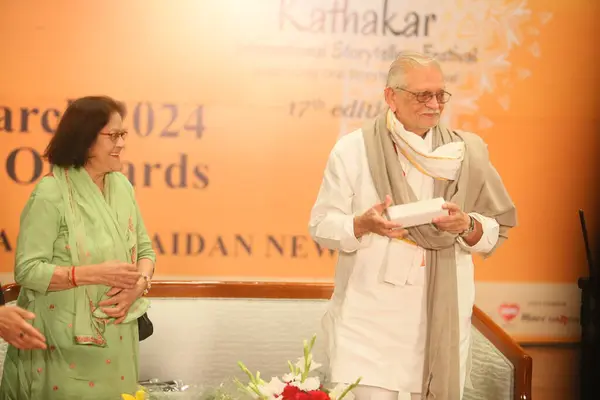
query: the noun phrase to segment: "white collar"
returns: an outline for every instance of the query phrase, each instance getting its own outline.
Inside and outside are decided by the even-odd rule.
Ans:
[[[388,110],[387,121],[388,130],[392,133],[392,138],[398,147],[399,151],[412,165],[423,173],[436,179],[451,180],[455,180],[461,167],[465,149],[463,142],[453,142],[440,146],[432,151],[433,136],[435,133],[435,129],[430,129],[425,137],[421,137],[411,132],[407,131],[391,110]]]

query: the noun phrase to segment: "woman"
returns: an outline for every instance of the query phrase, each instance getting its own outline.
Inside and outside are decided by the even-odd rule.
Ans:
[[[52,172],[38,183],[23,210],[16,252],[15,280],[22,288],[16,305],[36,314],[33,324],[46,338],[47,350],[20,350],[12,346],[8,350],[0,392],[0,399],[119,399],[121,393],[135,393],[138,377],[138,347],[139,343],[137,318],[144,314],[149,304],[143,294],[148,290],[154,269],[155,255],[135,200],[133,188],[121,171],[120,157],[127,131],[123,129],[124,107],[109,97],[83,97],[70,104],[63,116],[44,154],[52,166]]]

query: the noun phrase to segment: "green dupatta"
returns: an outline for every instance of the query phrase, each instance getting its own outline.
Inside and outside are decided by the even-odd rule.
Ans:
[[[64,206],[65,218],[68,229],[68,247],[77,278],[77,267],[116,260],[131,263],[137,263],[137,237],[136,230],[138,214],[132,186],[125,176],[119,172],[108,173],[105,177],[105,194],[96,186],[85,169],[71,168],[67,169],[53,166],[53,174],[60,189]],[[74,287],[71,292],[74,297],[75,310],[72,323],[74,343],[85,345],[107,346],[103,333],[106,324],[113,322],[114,318],[108,316],[96,305],[109,297],[105,295],[111,288],[104,285],[88,285]],[[136,300],[131,306],[123,323],[135,322],[149,308],[149,300],[143,297]]]

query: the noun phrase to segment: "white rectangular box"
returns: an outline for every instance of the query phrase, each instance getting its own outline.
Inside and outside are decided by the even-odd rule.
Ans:
[[[434,199],[421,201],[400,205],[392,206],[387,209],[388,216],[391,221],[399,223],[405,228],[415,226],[431,223],[433,218],[441,216],[448,215],[448,211],[441,208],[446,201],[440,197]]]

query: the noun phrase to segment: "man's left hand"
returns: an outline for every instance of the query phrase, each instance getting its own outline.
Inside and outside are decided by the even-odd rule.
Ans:
[[[99,303],[100,308],[107,316],[115,318],[114,324],[119,324],[123,322],[132,304],[142,295],[144,288],[138,284],[133,289],[123,289],[114,287],[107,292],[107,294],[110,298]]]
[[[449,215],[434,218],[432,222],[434,223],[439,230],[444,231],[455,234],[459,234],[463,232],[469,228],[470,223],[470,219],[469,215],[463,212],[456,204],[450,203],[446,203],[441,207],[449,211]]]

